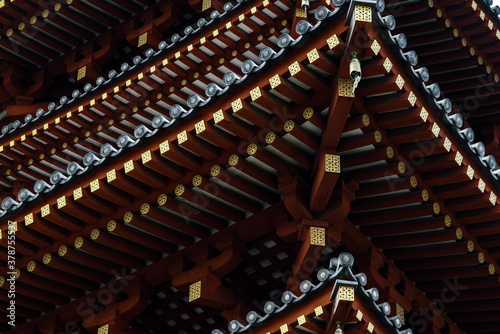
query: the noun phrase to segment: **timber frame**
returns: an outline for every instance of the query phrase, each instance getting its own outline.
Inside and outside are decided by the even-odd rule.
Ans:
[[[494,145],[495,131],[483,133],[474,127],[492,113],[495,96],[478,100],[485,108],[468,118],[459,104],[461,91],[474,91],[486,79],[496,93],[498,79],[492,39],[500,39],[497,21],[481,2],[429,1],[402,3],[402,12],[380,1],[318,1],[305,12],[299,2],[262,0],[230,2],[203,9],[200,20],[159,44],[104,77],[41,109],[3,130],[0,139],[1,187],[12,194],[2,201],[0,305],[8,305],[9,276],[15,277],[18,327],[11,329],[1,309],[0,331],[10,333],[49,333],[79,330],[84,333],[183,333],[221,331],[228,326],[229,332],[286,333],[283,326],[297,332],[333,333],[338,319],[347,333],[397,333],[401,324],[418,333],[496,333],[499,323],[497,300],[500,287],[497,169]],[[346,271],[352,284],[367,280],[380,294],[380,308],[371,302],[376,299],[359,286],[353,301],[331,304],[329,290],[324,290],[293,309],[261,323],[270,298],[278,309],[289,303],[275,298],[278,290],[294,300],[327,281],[331,289]],[[16,233],[16,268],[8,268],[7,219]],[[362,80],[354,91],[348,67],[354,50],[362,65]],[[412,30],[421,20],[429,30],[421,36]],[[459,48],[456,58],[442,62],[440,51],[448,55]],[[352,274],[352,257],[366,277]],[[449,81],[449,72],[456,71],[461,79]],[[440,43],[435,52],[425,49],[433,42]],[[473,68],[485,69],[483,81]],[[338,255],[335,267],[329,259]]]

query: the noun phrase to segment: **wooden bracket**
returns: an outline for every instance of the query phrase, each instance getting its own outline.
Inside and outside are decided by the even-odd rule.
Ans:
[[[307,207],[305,195],[307,192],[307,185],[303,179],[298,175],[287,174],[278,178],[279,184],[279,191],[283,194],[285,206],[292,217],[297,220],[300,220],[304,218],[308,219],[312,219],[312,215],[309,211]]]

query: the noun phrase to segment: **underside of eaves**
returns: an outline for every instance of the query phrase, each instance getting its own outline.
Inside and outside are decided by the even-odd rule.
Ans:
[[[159,41],[108,73],[97,72],[101,77],[3,130],[1,153],[2,218],[0,304],[8,307],[9,276],[16,277],[16,328],[12,329],[2,306],[2,333],[55,333],[67,331],[86,333],[172,333],[260,331],[248,315],[266,316],[268,299],[286,310],[284,295],[302,298],[304,280],[319,285],[321,269],[335,271],[329,259],[350,252],[356,259],[356,270],[365,274],[370,286],[379,290],[380,311],[392,321],[383,322],[357,286],[353,305],[320,295],[323,318],[312,302],[292,321],[284,316],[266,319],[266,333],[283,333],[283,326],[299,333],[334,333],[337,319],[346,333],[398,333],[400,325],[420,333],[496,333],[499,325],[499,215],[497,204],[494,122],[460,104],[470,92],[483,88],[490,93],[478,97],[479,104],[492,108],[498,77],[493,56],[499,27],[493,11],[481,2],[413,1],[384,4],[380,1],[312,1],[306,12],[299,1],[262,1],[217,3],[197,10],[179,32],[163,26]],[[7,221],[16,229],[16,268],[8,268]],[[352,77],[353,51],[360,61],[361,80],[356,87]],[[58,13],[73,10],[70,3],[58,6]],[[491,79],[491,85],[476,84]],[[235,319],[238,327],[227,326]]]

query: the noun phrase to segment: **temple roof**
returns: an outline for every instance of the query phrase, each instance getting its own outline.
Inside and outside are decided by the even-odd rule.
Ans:
[[[407,312],[414,304],[427,306],[446,285],[446,279],[454,277],[473,291],[460,293],[455,302],[447,305],[447,314],[432,314],[434,327],[443,323],[457,332],[454,322],[470,331],[475,323],[474,313],[461,318],[463,310],[483,308],[488,316],[497,309],[489,296],[497,292],[496,193],[488,173],[496,170],[495,159],[487,155],[471,129],[432,78],[433,72],[417,65],[418,53],[405,48],[415,36],[399,34],[390,6],[385,10],[379,1],[374,7],[374,21],[354,33],[367,37],[360,46],[354,46],[362,57],[363,78],[352,97],[348,78],[338,77],[350,37],[342,17],[349,14],[349,2],[320,7],[306,20],[298,19],[292,3],[262,1],[253,3],[231,3],[176,35],[118,70],[55,104],[5,133],[2,155],[12,174],[0,180],[8,192],[10,183],[21,180],[27,185],[2,201],[2,218],[16,218],[21,256],[18,273],[25,294],[32,295],[36,286],[51,290],[46,295],[39,291],[37,308],[46,310],[63,305],[68,309],[75,308],[84,297],[104,291],[112,278],[98,272],[122,267],[137,280],[127,293],[147,302],[131,324],[135,328],[170,320],[169,329],[176,332],[196,332],[196,320],[217,328],[224,320],[217,310],[234,305],[234,297],[245,293],[234,285],[247,286],[259,297],[276,287],[275,276],[284,276],[287,267],[292,267],[301,245],[293,231],[300,223],[301,235],[317,227],[356,254],[368,253],[365,263],[372,263],[370,273],[383,288],[398,287],[390,295],[405,303]],[[346,117],[337,139],[342,171],[335,179],[325,179],[332,191],[304,210],[300,197],[305,183],[314,181],[314,158],[331,122],[330,92],[343,87]],[[204,277],[202,285],[219,286],[197,305],[186,301],[199,262],[204,269],[217,262],[217,275]],[[52,144],[55,158],[46,163],[15,166],[16,162]],[[216,71],[203,65],[214,56],[215,50],[223,55]],[[101,279],[98,286],[75,279],[80,273]],[[499,322],[492,317],[480,329],[489,333]],[[242,39],[244,52],[226,53]],[[437,13],[436,7],[416,9],[426,15]],[[414,157],[416,152],[429,158],[419,164]],[[90,126],[89,137],[74,133]],[[59,291],[49,281],[59,281],[64,288]],[[32,314],[27,308],[22,318],[31,319]],[[331,210],[322,214],[320,201]],[[142,291],[142,279],[152,290]],[[438,16],[430,21],[446,25]],[[50,316],[63,314],[58,307]],[[330,173],[337,169],[333,157]],[[169,312],[175,313],[176,320],[168,319]],[[134,105],[140,108],[127,110],[121,108]],[[270,263],[281,268],[273,273]],[[335,220],[333,226],[320,224]],[[97,320],[88,329],[96,329]]]

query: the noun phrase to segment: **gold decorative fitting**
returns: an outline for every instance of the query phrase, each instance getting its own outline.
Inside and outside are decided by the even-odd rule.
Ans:
[[[495,83],[498,83],[500,79],[499,75],[497,73],[496,75],[495,73],[494,78]]]
[[[99,237],[100,233],[99,229],[93,229],[90,234],[91,239],[93,240],[97,240]]]
[[[451,21],[448,19],[446,19],[445,22],[445,26],[448,28],[450,28],[451,24]]]
[[[276,88],[277,87],[281,84],[281,80],[279,74],[277,74],[275,75],[269,79],[270,85],[272,89]]]
[[[195,175],[192,180],[192,182],[193,186],[198,187],[202,182],[202,176],[200,175]]]
[[[429,200],[429,196],[428,191],[424,189],[423,191],[422,189],[422,199],[423,201],[427,201]]]
[[[106,100],[108,96],[108,94],[107,93],[103,93],[101,97],[103,99],[101,100]]]
[[[115,220],[111,220],[107,223],[106,227],[109,232],[111,232],[115,230],[117,225],[116,221]]]
[[[452,144],[448,137],[445,137],[444,144],[443,142],[443,147],[449,152],[450,152]]]
[[[394,151],[392,147],[388,146],[386,149],[386,153],[388,158],[392,159],[394,156]]]
[[[116,171],[117,170],[113,169],[109,171],[108,171],[106,175],[107,179],[107,182],[110,183],[115,180],[117,176],[116,175]]]
[[[470,51],[471,56],[474,56],[475,54],[476,53],[474,48],[472,47],[471,46]]]
[[[77,76],[77,80],[79,80],[83,79],[86,75],[86,65],[78,69]]]
[[[368,6],[356,5],[354,9],[354,16],[356,21],[367,22],[372,22],[372,8]]]
[[[256,87],[250,91],[250,95],[253,102],[254,101],[261,97],[262,95],[260,88],[261,87]],[[214,117],[215,119],[215,115],[214,113]]]
[[[496,271],[494,264],[490,263],[492,264],[489,264],[488,269],[490,275],[494,275]]]
[[[176,186],[175,191],[175,195],[178,196],[182,196],[185,190],[185,189],[184,185],[180,184]]]
[[[19,269],[18,270],[17,268],[13,270],[11,276],[12,277],[15,279],[18,279],[19,278],[21,273]]]
[[[246,49],[250,48],[251,45],[248,41],[247,44],[246,42],[244,46],[245,48]]]
[[[211,8],[211,0],[203,0],[202,3],[202,11],[205,11]]]
[[[281,24],[282,26],[286,26],[288,23],[288,21],[286,20],[282,20]]]
[[[408,97],[408,101],[410,102],[411,106],[414,106],[416,102],[417,99],[414,93],[412,92],[411,91]]]
[[[132,213],[132,212],[129,211],[124,214],[123,219],[125,223],[130,223],[132,220],[134,216]]]
[[[307,57],[310,64],[314,63],[320,57],[319,54],[318,50],[315,48],[313,49],[307,53]]]
[[[470,240],[467,242],[467,246],[468,252],[473,252],[475,247],[474,244],[474,242]]]
[[[483,65],[483,59],[480,55],[478,58],[478,63],[479,65]]]
[[[396,313],[399,318],[400,318],[403,325],[405,324],[405,311],[403,307],[397,303],[396,304]]]
[[[195,124],[195,128],[196,134],[198,134],[204,132],[206,129],[205,121],[203,120],[199,121],[199,122]]]
[[[348,78],[339,78],[338,81],[338,92],[339,96],[344,97],[355,97],[353,89],[354,82],[352,79]]]
[[[237,163],[238,165],[239,159],[238,155],[234,154],[229,157],[228,162],[230,166],[235,166]]]
[[[56,3],[54,6],[54,10],[57,12],[60,10],[62,5],[60,4],[62,3]]]
[[[0,287],[2,287],[5,283],[5,278],[2,276],[0,276]],[[0,3],[1,5],[1,1]]]
[[[492,191],[490,194],[489,200],[492,205],[496,205],[497,197]]]
[[[437,9],[436,14],[438,18],[441,18],[442,16],[442,10],[441,9]]]
[[[189,290],[189,302],[191,302],[201,297],[201,281],[199,281],[195,283],[190,285]]]
[[[375,55],[378,55],[379,51],[380,51],[381,47],[377,40],[373,40],[371,47],[371,49]]]
[[[402,77],[402,76],[398,74],[398,76],[395,83],[396,83],[396,84],[399,88],[401,90],[403,88],[405,81]]]
[[[167,195],[165,194],[160,194],[157,199],[157,201],[158,205],[162,206],[162,205],[166,204],[166,203],[168,199]]]
[[[433,202],[433,209],[435,215],[436,213],[436,215],[440,213],[440,207],[439,203],[435,202],[434,204]]]
[[[403,174],[405,172],[406,168],[404,162],[400,161],[398,164],[398,170],[400,174]]]
[[[370,124],[370,119],[368,115],[367,114],[363,114],[362,117],[362,121],[364,126],[369,126]]]
[[[328,38],[326,42],[327,42],[328,46],[330,49],[334,49],[336,46],[340,44],[339,40],[337,35],[334,35],[329,38]]]
[[[24,221],[25,219],[25,226],[27,226],[33,223],[34,223],[34,217],[33,213],[29,213],[31,214],[25,215]]]
[[[268,144],[272,144],[275,140],[276,138],[276,134],[274,132],[271,132],[267,133],[267,134],[265,138],[265,142]]]
[[[91,182],[90,183],[90,188],[91,192],[93,192],[99,189],[100,188],[99,179],[96,179]]]
[[[224,114],[221,108],[220,110],[219,110],[213,114],[213,118],[215,123],[216,124],[222,121],[223,119],[224,121]]]
[[[474,176],[474,169],[469,165],[468,165],[466,173],[468,177],[472,180]]]
[[[218,165],[214,165],[213,167],[212,165],[210,172],[211,176],[213,176],[214,177],[219,175],[221,171],[221,167]]]
[[[320,246],[324,246],[326,245],[325,236],[325,228],[319,227],[310,227],[310,244],[313,245]]]
[[[306,319],[305,315],[302,315],[298,317],[297,320],[299,326],[300,326],[305,323],[306,323]]]
[[[410,179],[410,184],[413,188],[417,187],[418,183],[418,181],[416,177],[415,176],[411,176]]]
[[[445,215],[444,220],[444,222],[446,227],[450,227],[452,222],[451,219],[452,218],[448,215]]]
[[[430,8],[434,7],[434,1],[432,0],[428,0],[428,5]]]
[[[185,130],[183,131],[178,134],[177,135],[178,144],[181,144],[187,141],[188,140],[187,131]]]
[[[463,161],[463,157],[460,152],[457,151],[456,153],[455,160],[457,164],[458,165],[460,166],[461,165]]]
[[[47,18],[49,16],[50,12],[48,9],[46,9],[42,12],[42,16],[43,18]]]
[[[46,253],[43,257],[42,259],[43,263],[47,265],[48,264],[51,262],[51,255],[50,253]]]
[[[99,327],[98,330],[97,334],[108,334],[109,330],[109,324],[106,324],[106,325]]]
[[[463,233],[461,229],[459,228],[457,228],[456,231],[456,238],[459,240],[461,240],[463,236]]]
[[[472,1],[471,6],[475,12],[477,9],[477,3],[474,1]]]
[[[478,262],[481,264],[483,264],[485,260],[485,257],[483,253],[481,252],[479,252],[478,255]]]
[[[169,144],[168,140],[167,140],[163,142],[159,145],[160,153],[163,154],[168,151],[169,151]]]
[[[30,24],[32,24],[32,25],[36,23],[37,21],[37,17],[36,16],[32,16],[30,19]]]
[[[496,34],[497,39],[500,39],[500,30],[497,29]]]
[[[382,135],[380,131],[376,130],[374,133],[374,138],[376,142],[376,143],[380,143],[382,140]]]
[[[127,173],[133,170],[134,170],[134,162],[132,159],[130,160],[125,163],[124,164],[124,169],[125,173]]]
[[[292,120],[288,120],[284,125],[284,129],[287,133],[288,132],[292,131],[295,125],[295,122]]]
[[[466,47],[467,45],[467,40],[464,38],[462,38],[462,43],[463,47]]]
[[[325,172],[332,173],[340,173],[341,169],[340,161],[340,157],[339,155],[325,154]]]
[[[140,212],[142,215],[146,215],[148,212],[149,214],[150,206],[148,203],[143,203],[140,208]]]
[[[83,245],[84,241],[82,237],[77,237],[74,242],[75,249],[76,248],[81,248]]]
[[[384,61],[383,66],[385,69],[388,74],[391,70],[393,65],[389,58],[386,58]]]
[[[253,143],[251,144],[247,147],[247,152],[250,156],[255,154],[256,153],[258,148],[256,144]]]
[[[51,205],[48,204],[44,205],[41,209],[41,217],[44,217],[50,214],[50,206]]]
[[[478,181],[478,186],[477,186],[479,190],[483,193],[484,193],[485,189],[485,182],[480,178]]]
[[[291,76],[293,76],[300,72],[301,70],[300,66],[298,62],[299,61],[296,61],[289,66],[288,67],[289,71]]]
[[[284,324],[280,326],[280,330],[281,334],[284,334],[289,332],[289,329],[287,324]]]
[[[238,99],[232,102],[231,104],[233,111],[233,112],[237,112],[242,109],[243,109],[243,106],[241,98],[238,98]]]
[[[307,18],[307,12],[302,8],[296,8],[295,16],[298,17]]]
[[[358,321],[362,321],[363,315],[362,311],[358,310],[356,313],[356,318]]]
[[[58,250],[58,255],[62,257],[64,257],[66,255],[67,251],[67,246],[63,245],[61,245]]]
[[[9,223],[8,227],[8,231],[11,233],[14,233],[18,231],[17,222],[18,221],[14,221],[14,222]],[[1,232],[0,235],[1,237]]]
[[[307,120],[308,119],[309,119],[313,116],[314,112],[313,108],[309,107],[307,107],[303,112],[303,118]]]
[[[482,20],[484,21],[485,19],[485,15],[484,11],[481,10],[480,13],[480,15],[479,15]]]
[[[315,316],[319,316],[323,314],[324,313],[323,308],[321,305],[319,306],[318,306],[314,309],[315,315]]]
[[[340,285],[338,292],[338,296],[339,300],[346,301],[354,301],[355,291],[354,286],[350,286]]]
[[[25,24],[26,23],[23,22],[19,23],[18,28],[19,31],[21,31],[25,28]]]
[[[7,37],[11,37],[13,33],[13,29],[9,28],[11,29],[9,29],[6,31],[6,35]]]
[[[27,265],[27,268],[28,272],[33,272],[35,270],[36,266],[36,262],[34,261],[29,261]]]
[[[152,160],[152,155],[150,150],[147,151],[142,153],[141,156],[142,163],[145,164]]]
[[[66,200],[65,196],[63,196],[57,199],[57,205],[58,209],[60,209],[66,206]]]
[[[370,322],[369,321],[367,328],[367,330],[371,333],[373,333],[374,329],[374,325]]]
[[[440,128],[437,123],[434,123],[432,127],[431,132],[435,135],[433,136],[438,137],[440,132]]]

